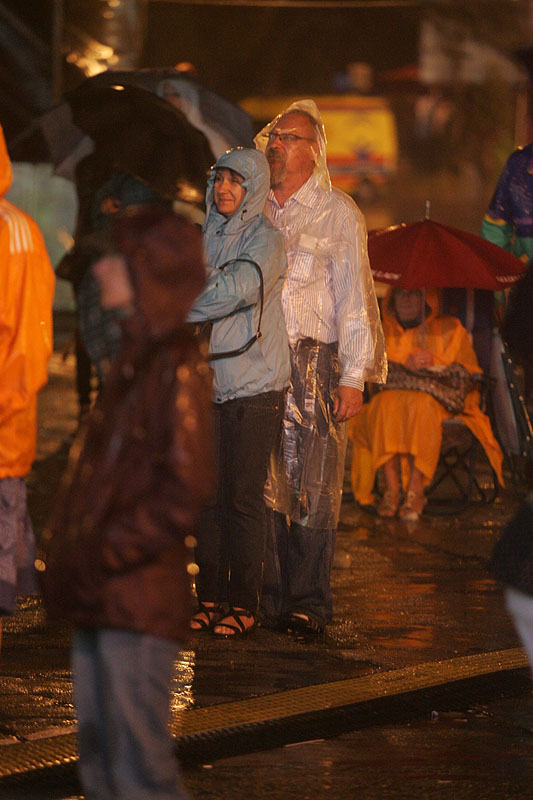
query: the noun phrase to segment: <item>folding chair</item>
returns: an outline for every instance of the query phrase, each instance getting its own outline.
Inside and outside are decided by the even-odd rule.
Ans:
[[[452,418],[443,422],[443,438],[438,466],[432,484],[425,490],[428,501],[425,511],[431,514],[450,514],[461,513],[470,505],[490,504],[495,500],[499,489],[497,478],[484,453],[482,446],[466,425],[460,419]],[[480,385],[480,403],[483,411],[489,415],[494,430],[494,425],[491,415],[491,396],[493,381],[490,371],[492,293],[484,290],[455,289],[443,291],[443,311],[459,318],[469,335],[480,365],[485,372],[476,378]]]
[[[450,418],[442,422],[442,443],[438,466],[433,480],[425,493],[428,500],[424,513],[438,515],[459,514],[471,505],[481,505],[493,503],[499,490],[497,477],[485,455],[481,444],[462,420],[455,418]],[[490,380],[482,374],[476,377],[480,384],[482,409],[486,412],[490,393]]]

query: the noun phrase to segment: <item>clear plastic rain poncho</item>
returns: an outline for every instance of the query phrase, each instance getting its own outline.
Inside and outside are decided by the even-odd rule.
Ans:
[[[314,120],[317,141],[311,145],[315,166],[312,176],[280,207],[271,192],[265,211],[284,237],[288,261],[288,270],[282,300],[291,349],[292,374],[279,446],[273,456],[266,491],[266,502],[274,509],[290,516],[293,521],[311,528],[334,529],[337,524],[343,487],[347,424],[335,422],[333,415],[333,398],[339,383],[363,390],[365,381],[382,383],[386,380],[387,364],[379,311],[368,258],[366,226],[363,215],[350,197],[332,187],[326,163],[326,135],[316,104],[311,99],[292,103],[254,138],[257,148],[266,151],[271,129],[290,134],[290,120],[283,121],[287,114],[296,111],[304,112]]]

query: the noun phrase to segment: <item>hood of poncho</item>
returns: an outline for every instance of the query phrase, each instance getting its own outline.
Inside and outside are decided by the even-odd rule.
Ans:
[[[315,160],[315,164],[314,173],[320,185],[331,190],[331,182],[326,160],[326,156],[327,140],[324,125],[316,103],[310,99],[302,99],[294,102],[281,112],[256,135],[254,141],[258,150],[265,152],[268,142],[268,136],[271,131],[278,123],[280,119],[289,113],[298,111],[306,113],[314,120],[317,139],[317,146],[313,149]]]

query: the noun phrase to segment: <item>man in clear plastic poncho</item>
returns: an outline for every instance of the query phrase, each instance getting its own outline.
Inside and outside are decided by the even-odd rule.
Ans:
[[[258,134],[255,145],[266,153],[271,168],[271,187],[265,212],[284,237],[289,265],[282,300],[291,353],[291,378],[280,441],[274,453],[266,489],[266,502],[271,508],[271,527],[265,563],[262,604],[265,623],[304,633],[320,633],[332,616],[330,576],[343,482],[346,441],[346,421],[360,411],[365,381],[385,382],[387,366],[379,312],[368,260],[366,228],[363,215],[350,197],[331,186],[326,163],[326,135],[316,104],[310,99],[293,103]]]

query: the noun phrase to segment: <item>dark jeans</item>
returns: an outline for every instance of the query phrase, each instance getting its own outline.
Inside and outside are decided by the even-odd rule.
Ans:
[[[197,591],[200,601],[227,603],[233,607],[241,607],[255,613],[258,605],[265,545],[265,522],[266,510],[263,497],[268,461],[283,412],[283,392],[267,392],[249,397],[237,399],[214,405],[214,421],[216,452],[218,456],[218,487],[213,505],[207,509],[200,523],[196,555],[200,571],[197,581]]]
[[[332,619],[333,606],[330,582],[330,576],[333,560],[336,534],[336,530],[323,530],[302,526],[294,522],[288,525],[286,515],[267,509],[267,539],[261,607],[265,620],[273,623],[291,612],[303,612],[313,617],[323,626]]]

